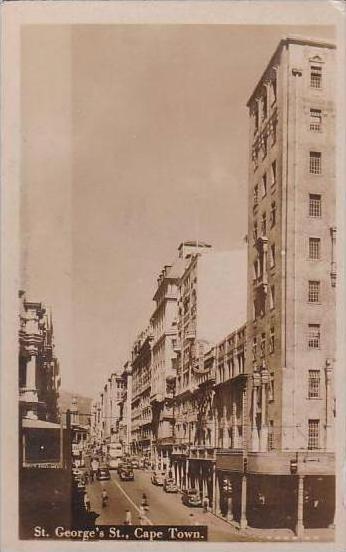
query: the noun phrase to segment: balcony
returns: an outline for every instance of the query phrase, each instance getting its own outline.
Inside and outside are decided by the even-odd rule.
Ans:
[[[189,458],[191,459],[195,459],[204,460],[215,461],[216,459],[216,450],[217,450],[214,446],[208,445],[193,445],[190,447],[190,451]]]

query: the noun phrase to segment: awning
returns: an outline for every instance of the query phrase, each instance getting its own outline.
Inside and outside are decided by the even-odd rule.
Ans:
[[[23,428],[44,429],[60,429],[60,424],[58,424],[50,422],[43,420],[33,419],[27,418],[23,418],[22,421],[22,426]]]

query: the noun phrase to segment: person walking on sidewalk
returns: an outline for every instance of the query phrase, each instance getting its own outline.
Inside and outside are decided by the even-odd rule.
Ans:
[[[84,495],[84,505],[87,512],[90,512],[90,499],[88,494],[87,491]]]
[[[102,507],[103,507],[107,506],[108,502],[108,496],[107,492],[105,488],[103,488],[102,491]]]
[[[125,519],[124,524],[127,525],[132,525],[132,515],[130,510],[128,509],[126,509],[125,515]]]
[[[209,502],[209,500],[207,496],[205,495],[203,498],[202,505],[203,503],[203,512],[206,513],[208,512]]]

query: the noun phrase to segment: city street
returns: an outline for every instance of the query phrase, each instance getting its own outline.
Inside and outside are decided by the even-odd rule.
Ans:
[[[181,493],[171,494],[165,493],[161,487],[153,485],[150,480],[151,473],[140,470],[135,470],[135,481],[120,482],[116,471],[111,471],[111,481],[95,481],[86,487],[91,501],[91,510],[100,514],[96,521],[97,525],[123,524],[125,519],[125,510],[130,509],[132,516],[132,524],[139,524],[139,509],[143,493],[145,493],[149,502],[148,523],[155,525],[208,525],[208,541],[241,541],[258,540],[253,537],[243,537],[231,526],[209,513],[205,514],[201,508],[189,508],[181,503]],[[102,509],[101,500],[101,491],[104,486],[109,497],[109,504]]]

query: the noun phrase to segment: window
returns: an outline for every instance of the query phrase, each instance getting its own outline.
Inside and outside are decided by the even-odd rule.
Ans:
[[[310,152],[309,165],[309,172],[312,174],[321,174],[321,152],[316,152],[312,151]]]
[[[273,285],[271,286],[270,287],[270,294],[269,298],[270,304],[270,308],[271,310],[275,308],[275,286]]]
[[[309,370],[308,389],[308,397],[311,398],[319,398],[320,394],[320,371],[318,370]]]
[[[268,102],[267,92],[267,88],[265,85],[263,92],[263,96],[261,101],[262,111],[262,120],[264,120],[267,118],[268,112],[267,106]]]
[[[320,282],[318,281],[309,281],[308,284],[308,299],[309,303],[319,303],[320,301]]]
[[[269,422],[268,435],[268,451],[274,450],[273,449],[273,424],[274,426],[273,420],[270,420]]]
[[[322,85],[322,67],[319,65],[311,65],[310,70],[310,86],[313,88],[320,89]]]
[[[270,354],[271,352],[272,354],[275,350],[275,328],[271,326],[270,331],[269,349]]]
[[[313,131],[317,131],[315,132],[321,131],[322,121],[322,111],[319,109],[310,108],[310,130]]]
[[[266,196],[267,192],[267,174],[265,173],[262,177],[262,198]]]
[[[254,119],[254,129],[255,133],[257,132],[259,125],[259,113],[258,104],[256,101],[254,108],[254,115],[253,113]]]
[[[309,258],[313,260],[317,260],[320,259],[320,238],[313,237],[309,237]]]
[[[319,420],[317,419],[309,419],[308,422],[308,449],[311,450],[318,449],[319,447]]]
[[[270,215],[271,227],[273,228],[275,226],[276,222],[276,205],[275,201],[271,203],[271,210]]]
[[[316,349],[320,348],[320,324],[309,324],[308,327],[308,347],[311,349]]]
[[[258,242],[257,241],[258,235],[258,226],[256,221],[254,222],[253,235],[254,243]]]
[[[262,145],[262,159],[264,159],[266,157],[267,153],[267,146],[268,140],[266,135],[263,136]]]
[[[253,202],[254,200],[254,207],[257,206],[258,202],[258,184],[255,184],[254,189]]]
[[[277,83],[276,74],[275,76],[271,82],[272,100],[272,105],[276,102],[277,96]]]
[[[253,361],[256,361],[257,349],[257,338],[255,337],[253,338],[252,349],[253,357]]]
[[[271,166],[271,185],[272,189],[275,188],[276,184],[277,172],[276,160],[275,162],[274,160]]]
[[[262,236],[266,236],[267,232],[266,211],[262,214],[261,229]]]
[[[309,194],[309,216],[314,217],[321,217],[321,195],[317,194]]]
[[[262,333],[261,336],[261,341],[260,345],[261,355],[262,359],[265,355],[266,337],[265,333]]]
[[[271,268],[275,267],[276,260],[276,256],[275,243],[272,243],[270,247],[270,266]]]

